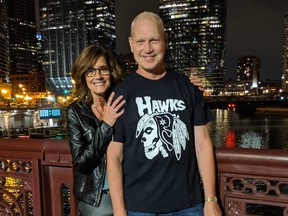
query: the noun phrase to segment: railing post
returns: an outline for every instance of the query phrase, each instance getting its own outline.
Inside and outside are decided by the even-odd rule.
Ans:
[[[42,160],[43,180],[43,184],[44,206],[45,212],[44,216],[76,216],[76,201],[73,195],[73,178],[72,159],[69,148],[67,140],[55,141],[48,144],[43,146]]]

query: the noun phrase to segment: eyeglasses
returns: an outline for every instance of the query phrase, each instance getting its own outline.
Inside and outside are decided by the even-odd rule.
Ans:
[[[98,70],[100,74],[103,75],[109,75],[111,71],[112,70],[108,67],[104,67],[96,68],[91,67],[85,72],[85,76],[90,77],[96,76],[95,75]]]

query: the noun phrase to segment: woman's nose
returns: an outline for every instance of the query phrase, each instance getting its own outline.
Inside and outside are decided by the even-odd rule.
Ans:
[[[103,75],[97,70],[94,76],[92,76],[96,79],[103,79]]]

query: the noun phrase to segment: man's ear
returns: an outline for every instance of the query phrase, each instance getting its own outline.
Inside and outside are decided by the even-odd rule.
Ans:
[[[130,50],[133,54],[133,46],[132,39],[131,35],[128,39],[129,44],[130,48]]]

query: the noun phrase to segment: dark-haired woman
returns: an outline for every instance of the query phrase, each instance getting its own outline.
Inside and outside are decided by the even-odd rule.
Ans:
[[[78,211],[80,216],[104,216],[113,215],[113,211],[107,182],[106,169],[106,149],[112,138],[113,126],[118,117],[124,113],[122,107],[125,102],[120,96],[114,100],[114,94],[111,90],[121,79],[121,70],[115,59],[110,51],[98,45],[94,44],[84,49],[74,63],[72,67],[72,77],[75,83],[73,95],[76,100],[67,107],[67,128],[69,139],[69,143],[73,159],[74,171],[74,194],[78,201]]]

